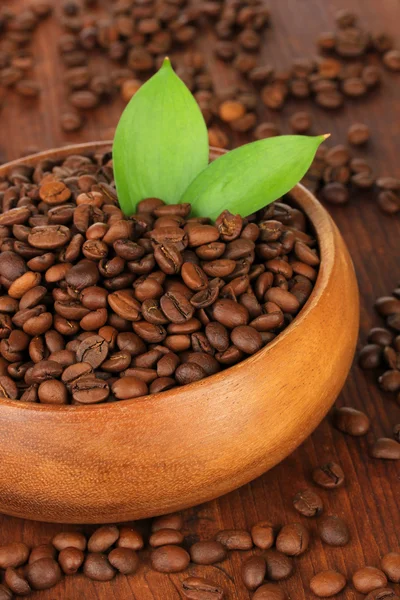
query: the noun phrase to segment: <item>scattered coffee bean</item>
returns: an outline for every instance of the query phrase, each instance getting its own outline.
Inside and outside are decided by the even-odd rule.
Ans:
[[[242,566],[241,571],[242,578],[243,582],[247,589],[252,590],[256,590],[263,582],[265,577],[266,571],[266,562],[262,556],[252,556],[245,561]]]
[[[384,556],[381,560],[381,566],[382,570],[386,575],[389,580],[394,583],[400,583],[400,553],[396,552],[390,552]]]
[[[224,547],[230,550],[249,550],[253,547],[253,543],[252,538],[249,532],[245,530],[223,530],[217,533],[216,537],[216,541],[221,543]]]
[[[184,549],[178,546],[171,545],[167,545],[152,551],[150,555],[150,560],[152,568],[158,572],[167,573],[174,573],[182,571],[186,569],[190,561],[190,556]]]
[[[18,542],[14,542],[7,545],[0,546],[0,568],[5,569],[9,567],[18,567],[24,564],[28,560],[29,552],[29,548],[24,543]]]
[[[182,582],[182,592],[185,598],[189,600],[224,600],[224,591],[221,587],[209,580],[197,577],[189,577]]]
[[[342,407],[335,410],[333,418],[335,426],[341,431],[353,436],[362,436],[366,434],[370,427],[370,420],[366,414],[351,407]]]
[[[274,584],[269,583],[265,584],[258,588],[253,596],[253,600],[287,600],[287,597],[284,592],[281,588]]]
[[[354,586],[357,591],[363,594],[367,594],[372,591],[379,588],[384,588],[387,584],[387,578],[383,571],[374,567],[368,566],[362,568],[358,570],[353,574],[352,581]]]
[[[67,575],[71,575],[76,573],[82,565],[84,561],[85,557],[83,551],[75,547],[66,547],[60,551],[58,557],[58,561],[63,572]]]
[[[118,539],[119,535],[119,531],[117,527],[112,525],[105,525],[96,530],[90,537],[87,544],[88,551],[92,553],[99,553],[107,551]]]
[[[264,555],[267,567],[267,578],[273,581],[277,581],[281,580],[286,579],[292,575],[294,569],[294,565],[292,559],[280,552],[272,549],[267,549]]]
[[[161,529],[152,534],[149,539],[149,543],[152,548],[156,548],[162,546],[176,544],[181,544],[184,539],[183,535],[180,531],[172,529]]]
[[[323,503],[321,498],[317,493],[310,489],[305,489],[305,490],[298,492],[293,499],[293,503],[294,507],[298,512],[304,516],[309,517],[319,516],[323,510]]]
[[[114,578],[116,571],[109,561],[106,555],[101,553],[93,553],[91,552],[87,554],[83,567],[83,574],[90,579],[97,581],[109,581]]]
[[[326,570],[315,575],[310,582],[310,589],[316,596],[322,598],[334,596],[344,589],[346,585],[346,578],[339,572],[332,570]]]
[[[115,548],[108,554],[108,559],[111,565],[121,573],[125,575],[129,575],[134,573],[137,571],[139,564],[139,558],[136,552],[129,548]]]
[[[373,445],[370,450],[372,457],[381,459],[390,460],[400,460],[400,445],[395,439],[389,438],[379,438]]]
[[[381,588],[370,592],[366,597],[365,595],[365,600],[399,600],[399,597],[392,588]]]
[[[156,518],[152,523],[151,530],[153,533],[158,531],[162,529],[168,529],[181,530],[184,524],[183,522],[183,518],[181,513],[176,513],[172,514],[166,515]]]
[[[5,583],[15,595],[20,596],[25,596],[31,594],[31,588],[28,582],[16,569],[10,567],[5,570],[4,579]]]
[[[318,531],[322,541],[331,546],[344,546],[349,542],[350,536],[347,525],[340,517],[334,516],[322,516],[318,522]]]
[[[256,524],[251,528],[251,535],[254,545],[263,550],[268,549],[272,547],[275,541],[275,534],[276,534],[274,526],[268,521],[264,521]]]
[[[337,463],[333,462],[329,462],[313,470],[312,477],[314,482],[321,487],[328,489],[333,489],[341,486],[344,482],[344,474],[342,468]]]
[[[350,144],[357,146],[362,145],[369,141],[370,133],[368,126],[364,124],[359,123],[355,123],[349,128],[347,136]]]
[[[84,535],[78,532],[62,532],[55,535],[52,540],[53,545],[58,551],[62,551],[63,549],[72,547],[84,551],[86,548],[86,539]]]
[[[204,541],[197,542],[190,547],[190,555],[192,562],[202,565],[211,565],[223,561],[227,556],[226,549],[220,542],[212,540]]]
[[[283,526],[279,533],[276,540],[276,547],[278,551],[289,556],[297,556],[305,552],[309,546],[310,536],[308,529],[300,523],[294,523]]]
[[[62,573],[58,564],[53,558],[42,558],[30,564],[29,564],[26,570],[26,575],[29,585],[36,590],[46,590],[56,585],[62,578]]]

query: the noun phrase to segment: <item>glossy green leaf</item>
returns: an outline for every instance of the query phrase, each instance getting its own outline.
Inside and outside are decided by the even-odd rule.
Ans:
[[[113,162],[115,179],[120,206],[126,215],[133,214],[139,201],[148,197],[159,197],[167,203],[176,203],[193,180],[207,165],[209,152],[207,128],[200,110],[193,96],[185,85],[172,69],[169,59],[165,59],[161,69],[139,89],[130,101],[121,117],[116,130],[113,147]]]
[[[328,136],[314,137],[291,135],[270,138],[254,142],[240,147],[218,158],[199,174],[182,196],[181,201],[192,203],[192,213],[196,216],[208,216],[215,219],[224,209],[228,209],[231,213],[246,216],[260,209],[279,198],[293,188],[304,176],[311,164],[318,147]]]

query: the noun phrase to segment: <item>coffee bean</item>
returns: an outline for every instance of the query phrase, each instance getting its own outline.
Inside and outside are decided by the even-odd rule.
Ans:
[[[152,534],[149,539],[149,543],[152,548],[157,548],[163,546],[183,543],[184,538],[183,534],[179,531],[174,529],[161,529]]]
[[[313,577],[310,582],[310,589],[316,596],[324,598],[334,596],[344,589],[346,585],[346,578],[339,572],[332,570],[328,570],[320,572]]]
[[[400,390],[400,371],[396,370],[389,370],[384,373],[379,377],[378,381],[380,386],[382,390],[389,392],[396,392]]]
[[[231,339],[233,344],[242,351],[250,355],[255,353],[261,348],[263,344],[261,336],[259,332],[253,327],[245,325],[243,325],[234,328],[231,333]]]
[[[308,132],[311,128],[312,124],[312,120],[311,116],[308,112],[302,111],[293,114],[290,119],[290,126],[294,132],[300,134]]]
[[[17,567],[23,564],[28,560],[29,552],[29,548],[23,543],[18,542],[14,542],[7,545],[0,546],[0,568],[5,569],[9,567]]]
[[[363,594],[367,594],[372,591],[376,589],[383,588],[387,585],[387,580],[386,576],[383,571],[374,567],[368,566],[357,570],[353,575],[352,580],[354,586],[357,591]]]
[[[393,589],[387,588],[380,588],[369,593],[365,598],[365,600],[399,600],[399,598]]]
[[[287,597],[284,592],[281,588],[274,584],[269,583],[263,585],[257,589],[253,597],[253,600],[287,600]]]
[[[349,542],[350,536],[346,523],[340,518],[336,516],[322,516],[318,522],[318,531],[322,541],[331,546],[344,546]]]
[[[252,590],[256,590],[263,582],[265,577],[266,571],[266,562],[262,556],[251,556],[242,564],[241,573],[243,582],[247,589]]]
[[[378,194],[377,202],[379,207],[384,213],[391,214],[395,214],[400,211],[400,196],[394,192],[388,190],[384,190]]]
[[[381,560],[381,566],[382,570],[390,581],[396,583],[400,583],[400,553],[396,552],[390,552],[384,556]]]
[[[106,525],[97,529],[90,537],[88,541],[87,547],[89,552],[95,553],[99,553],[104,552],[110,548],[118,539],[119,535],[119,531],[117,527],[112,525]]]
[[[351,407],[342,407],[335,410],[334,415],[334,424],[339,430],[353,436],[361,436],[366,434],[370,427],[370,420],[366,414]]]
[[[362,145],[369,141],[370,133],[368,126],[364,124],[360,123],[354,123],[348,130],[347,136],[350,144],[357,146]]]
[[[206,565],[211,565],[225,560],[227,554],[223,545],[217,541],[210,540],[208,541],[203,541],[197,542],[190,547],[190,555],[191,559],[195,564]]]
[[[84,561],[85,557],[83,552],[79,549],[75,547],[66,547],[60,551],[58,557],[58,561],[63,572],[67,575],[71,575],[76,573],[82,565]]]
[[[63,549],[72,547],[84,551],[86,548],[86,540],[85,536],[81,533],[77,532],[62,532],[55,535],[52,540],[53,545],[58,551],[62,551]]]
[[[280,552],[272,549],[269,549],[265,551],[264,557],[266,561],[267,569],[267,578],[273,581],[279,581],[287,578],[291,576],[293,572],[294,567],[292,559]]]
[[[93,553],[91,552],[87,554],[83,567],[83,574],[90,579],[97,581],[109,581],[114,578],[116,571],[109,561],[106,555],[101,553]]]
[[[62,578],[62,573],[58,564],[53,558],[42,558],[30,564],[29,564],[26,570],[26,575],[29,585],[36,590],[45,590],[55,586]]]
[[[190,556],[184,549],[173,545],[167,545],[152,551],[150,555],[150,560],[152,568],[158,572],[167,573],[174,573],[182,571],[186,569],[190,561]]]
[[[136,551],[140,550],[144,547],[144,543],[142,535],[136,529],[128,527],[121,527],[119,537],[116,543],[117,547],[122,548],[128,548]]]
[[[18,596],[25,596],[30,594],[32,590],[28,582],[16,569],[10,567],[5,570],[4,578],[5,584],[9,587],[12,592]]]
[[[312,476],[314,482],[321,487],[328,489],[332,489],[336,488],[340,486],[344,483],[344,474],[342,468],[337,463],[333,462],[329,462],[325,464],[318,467],[313,471]]]
[[[120,547],[119,548],[115,548],[109,553],[108,558],[111,565],[121,573],[125,575],[133,574],[137,571],[139,564],[139,558],[137,554],[133,549]]]
[[[276,539],[276,547],[278,551],[289,556],[297,556],[306,551],[309,545],[310,537],[308,529],[300,523],[294,523],[283,526]]]
[[[0,600],[13,600],[13,595],[11,591],[6,585],[2,584],[0,584]]]
[[[224,547],[230,550],[250,550],[253,546],[253,542],[250,534],[245,530],[236,529],[238,530],[223,530],[218,532],[216,536],[216,541],[221,543]]]
[[[319,516],[323,510],[323,503],[321,498],[317,493],[310,489],[305,489],[305,490],[298,492],[293,499],[293,503],[294,507],[298,512],[304,516],[309,517]]]
[[[395,440],[391,438],[379,438],[373,445],[370,450],[371,455],[373,458],[377,458],[389,460],[400,460],[400,444]]]
[[[29,557],[29,564],[30,564],[41,558],[56,558],[56,550],[52,544],[42,544],[35,547],[31,550]]]
[[[189,577],[182,582],[182,592],[185,598],[189,600],[223,600],[224,596],[224,590],[216,584],[209,580],[197,577]]]
[[[394,50],[390,50],[384,54],[383,58],[383,62],[384,64],[389,70],[394,71],[400,71],[400,51],[395,49]]]
[[[155,519],[152,523],[151,530],[153,533],[162,529],[170,529],[181,530],[184,525],[183,518],[181,513],[174,513],[162,516]]]
[[[364,369],[372,369],[376,368],[381,365],[382,353],[382,349],[379,345],[375,344],[368,344],[360,351],[359,356],[359,365]]]

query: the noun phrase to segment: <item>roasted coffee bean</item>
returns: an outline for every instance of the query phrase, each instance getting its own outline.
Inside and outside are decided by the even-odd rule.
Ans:
[[[331,546],[344,546],[349,542],[350,536],[346,523],[340,518],[336,516],[322,516],[318,522],[318,531],[322,541]]]
[[[366,434],[370,427],[370,420],[366,414],[351,407],[342,407],[335,410],[334,415],[334,424],[339,430],[353,436],[361,436]]]
[[[264,558],[261,556],[252,556],[245,561],[242,566],[241,570],[241,574],[243,582],[247,589],[252,590],[256,590],[263,583],[265,576],[267,567]]]
[[[329,462],[325,464],[318,467],[313,471],[312,476],[314,482],[321,487],[328,489],[332,489],[336,488],[340,486],[344,483],[344,474],[342,468],[337,463]]]
[[[323,199],[330,203],[335,204],[344,204],[348,202],[349,198],[349,193],[346,187],[342,183],[336,182],[332,182],[334,183],[329,183],[323,187],[322,192]]]
[[[359,365],[364,369],[372,369],[376,368],[381,365],[382,355],[382,349],[380,345],[373,343],[375,344],[369,344],[365,346],[362,349],[359,354]]]
[[[112,525],[105,525],[96,530],[90,537],[88,541],[87,547],[89,552],[99,553],[104,552],[110,548],[118,539],[119,535],[119,531],[117,527]]]
[[[49,589],[57,584],[62,578],[62,572],[57,562],[51,558],[42,558],[30,564],[29,564],[26,570],[26,575],[29,585],[36,590],[44,590]]]
[[[299,112],[295,113],[291,116],[290,121],[290,125],[294,133],[300,134],[305,133],[311,129],[312,123],[312,118],[309,113],[304,111]]]
[[[364,124],[360,123],[354,123],[348,130],[347,136],[349,143],[356,146],[363,145],[368,141],[370,136],[370,132],[368,126]]]
[[[257,589],[253,597],[253,600],[287,600],[287,597],[282,589],[275,584],[268,583],[263,585]]]
[[[31,593],[31,588],[27,580],[15,569],[10,567],[5,570],[4,579],[5,583],[15,595],[20,596],[25,596]]]
[[[144,543],[143,538],[140,532],[133,528],[127,527],[121,527],[119,537],[115,545],[120,548],[127,548],[136,551],[140,550],[144,547]]]
[[[396,552],[390,552],[384,556],[381,560],[381,566],[382,570],[390,581],[396,583],[400,583],[400,553]]]
[[[117,399],[129,399],[138,397],[146,395],[148,392],[148,388],[145,382],[136,377],[130,376],[122,377],[113,383],[112,388],[113,393]]]
[[[12,592],[6,585],[2,584],[0,584],[0,600],[13,600],[13,596]]]
[[[181,544],[184,540],[184,536],[180,531],[173,529],[161,529],[156,532],[152,533],[149,539],[149,543],[152,548],[157,548],[163,546],[176,544],[177,545]]]
[[[277,581],[285,579],[291,576],[294,566],[291,558],[280,552],[272,549],[269,549],[265,551],[264,557],[266,561],[267,569],[267,578],[273,581]]]
[[[394,71],[400,71],[400,51],[396,49],[392,49],[394,50],[390,50],[384,54],[383,58],[383,62],[384,64],[389,70]]]
[[[305,490],[298,492],[293,499],[293,503],[294,507],[298,512],[304,516],[309,517],[319,516],[323,510],[323,501],[317,493],[310,489],[305,489]]]
[[[52,540],[53,545],[58,551],[62,551],[63,549],[72,547],[84,551],[86,548],[86,540],[85,536],[81,533],[77,532],[62,532],[55,535]]]
[[[135,573],[138,568],[140,560],[136,552],[130,548],[122,547],[115,548],[109,553],[108,558],[111,565],[119,572],[125,575],[129,575]]]
[[[184,524],[182,514],[180,513],[170,513],[172,514],[165,515],[157,518],[152,522],[151,529],[153,533],[162,529],[170,529],[181,530]]]
[[[213,315],[214,319],[224,326],[230,329],[243,325],[247,325],[249,318],[248,312],[245,307],[230,299],[218,299],[213,305]]]
[[[254,545],[263,550],[265,550],[273,546],[275,539],[275,528],[271,523],[267,521],[263,521],[258,523],[251,528],[251,534]]]
[[[223,600],[224,596],[224,592],[223,589],[211,581],[203,578],[195,577],[189,577],[182,582],[182,592],[185,598],[189,600]]]
[[[190,556],[184,549],[178,546],[171,545],[167,545],[152,551],[150,555],[150,560],[152,568],[156,571],[163,573],[174,573],[182,571],[186,569],[190,561]]]
[[[220,542],[223,546],[229,550],[249,550],[253,547],[253,543],[252,538],[249,532],[245,530],[236,529],[238,530],[223,530],[218,532],[216,536],[216,541]]]
[[[191,319],[194,313],[194,308],[188,300],[182,293],[178,292],[169,291],[160,298],[160,305],[162,310],[168,319],[173,323],[183,323]]]
[[[365,600],[399,600],[399,597],[392,588],[380,588],[369,593],[365,598]]]
[[[175,377],[177,381],[180,385],[184,385],[198,381],[206,377],[206,371],[202,367],[195,363],[191,362],[187,362],[178,366],[175,372]]]
[[[39,386],[38,391],[38,395],[39,401],[43,404],[56,404],[58,405],[67,404],[68,400],[68,393],[66,387],[63,382],[54,379],[50,379],[42,382]]]
[[[56,558],[56,550],[52,544],[43,544],[33,548],[30,553],[29,558],[29,564],[30,564],[41,558]]]
[[[379,377],[378,381],[380,386],[382,390],[389,392],[396,392],[400,390],[400,371],[396,370],[389,370],[384,373]]]
[[[339,572],[332,570],[328,570],[320,572],[313,577],[310,582],[310,588],[313,594],[322,598],[334,596],[344,589],[346,585],[346,578]]]
[[[18,567],[25,563],[28,559],[29,553],[29,548],[23,543],[18,542],[14,542],[0,547],[0,568],[5,569],[9,567]]]
[[[362,568],[358,570],[353,574],[352,581],[354,586],[357,591],[363,594],[367,594],[372,591],[376,589],[383,588],[387,585],[387,578],[383,571],[374,567],[368,566]]]
[[[370,453],[373,458],[377,458],[389,460],[400,460],[400,444],[395,439],[389,438],[379,438],[373,445],[370,450]]]
[[[277,550],[289,556],[297,556],[306,551],[309,545],[310,537],[308,529],[300,523],[294,523],[283,526],[279,533],[276,540],[276,546]]]
[[[58,556],[58,561],[63,572],[67,575],[71,575],[76,573],[82,565],[84,561],[85,557],[83,552],[77,548],[73,547],[67,547],[61,550]]]
[[[83,574],[90,579],[97,581],[109,581],[114,578],[116,573],[116,569],[111,565],[106,555],[101,553],[94,553],[90,552],[86,556],[83,567]]]
[[[193,563],[201,565],[211,565],[223,561],[227,556],[225,547],[219,541],[208,540],[210,541],[201,541],[192,545],[190,549],[190,556]]]

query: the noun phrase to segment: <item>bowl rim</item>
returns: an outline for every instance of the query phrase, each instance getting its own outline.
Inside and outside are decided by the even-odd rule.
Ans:
[[[273,352],[276,345],[307,319],[325,291],[331,278],[336,255],[334,240],[335,226],[326,210],[312,193],[299,183],[288,193],[294,196],[295,203],[300,201],[295,195],[302,195],[310,206],[301,206],[302,210],[313,225],[320,252],[321,260],[316,280],[312,292],[304,305],[291,323],[268,344],[256,353],[229,367],[204,379],[184,386],[188,391],[203,386],[212,379],[213,382],[227,378],[233,371],[244,367],[254,360]],[[13,400],[0,397],[0,405],[35,412],[49,412],[73,414],[89,411],[93,414],[97,411],[117,411],[133,407],[138,404],[147,403],[152,405],[166,399],[167,395],[172,396],[175,388],[131,399],[83,406],[69,405],[54,405],[35,403],[23,403],[19,400]],[[87,154],[113,148],[111,140],[71,144],[29,155],[0,165],[0,176],[14,167],[23,164],[32,165],[43,159],[61,159],[73,154]],[[210,146],[210,156],[222,156],[226,150]],[[321,228],[325,230],[321,236]]]

